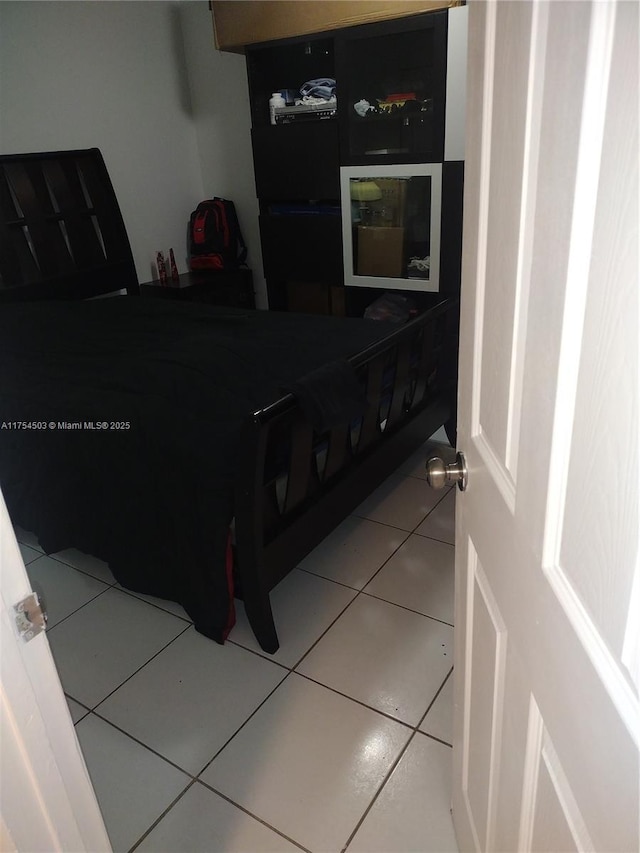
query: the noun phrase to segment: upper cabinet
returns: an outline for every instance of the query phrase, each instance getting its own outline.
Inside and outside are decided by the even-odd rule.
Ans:
[[[423,12],[461,5],[460,0],[376,0],[333,0],[321,2],[280,0],[212,0],[211,6],[213,15],[216,44],[220,50],[243,52],[245,46],[263,42],[312,34],[355,25],[398,18]]]
[[[359,310],[380,287],[422,295],[459,292],[464,144],[464,87],[466,76],[466,7],[460,7],[252,45],[246,49],[256,187],[260,210],[260,229],[270,308],[308,311],[322,305],[329,312]]]
[[[442,161],[444,152],[447,37],[447,11],[343,30],[336,34],[336,75],[338,82],[338,107],[340,112],[341,162],[345,165],[368,165],[388,163],[413,163]]]

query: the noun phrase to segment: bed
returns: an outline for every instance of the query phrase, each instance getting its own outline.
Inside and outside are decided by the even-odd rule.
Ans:
[[[48,554],[73,546],[105,560],[124,588],[180,602],[200,632],[223,643],[234,623],[234,597],[242,599],[257,641],[265,652],[276,652],[278,641],[268,594],[300,561],[433,432],[450,420],[455,393],[457,300],[439,297],[416,318],[400,326],[368,320],[253,311],[141,298],[126,229],[99,149],[0,157],[0,483],[14,524],[34,531]]]

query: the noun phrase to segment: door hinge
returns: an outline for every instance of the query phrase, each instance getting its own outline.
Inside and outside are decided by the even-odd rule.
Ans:
[[[28,642],[43,631],[46,627],[47,618],[46,611],[41,603],[37,593],[32,592],[14,606],[15,619],[19,635],[24,642]]]

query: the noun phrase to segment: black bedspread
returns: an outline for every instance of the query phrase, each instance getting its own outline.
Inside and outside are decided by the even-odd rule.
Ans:
[[[227,625],[229,602],[225,564],[228,529],[233,516],[233,478],[239,453],[239,428],[248,413],[282,396],[282,389],[327,362],[354,354],[393,329],[386,324],[369,321],[239,310],[148,299],[118,297],[94,302],[45,302],[2,306],[0,324],[0,482],[13,522],[36,533],[46,553],[74,546],[107,561],[117,580],[127,588],[180,602],[202,633],[221,643]]]

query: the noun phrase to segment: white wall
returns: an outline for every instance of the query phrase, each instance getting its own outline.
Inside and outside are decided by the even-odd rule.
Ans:
[[[97,146],[102,150],[125,219],[140,281],[151,279],[156,250],[174,248],[179,269],[186,271],[186,231],[189,214],[200,199],[216,194],[236,200],[258,285],[261,279],[257,216],[250,142],[250,127],[244,58],[216,52],[213,43],[211,16],[206,2],[103,2],[96,0],[29,2],[6,0],[0,3],[0,153],[11,153]]]
[[[258,219],[258,205],[256,195],[250,132],[251,122],[245,57],[240,55],[218,51],[215,47],[211,14],[207,2],[182,2],[180,8],[197,140],[205,197],[216,195],[232,199],[236,206],[244,238],[249,247],[248,264],[252,269],[258,307],[267,307],[266,290],[262,268]]]

